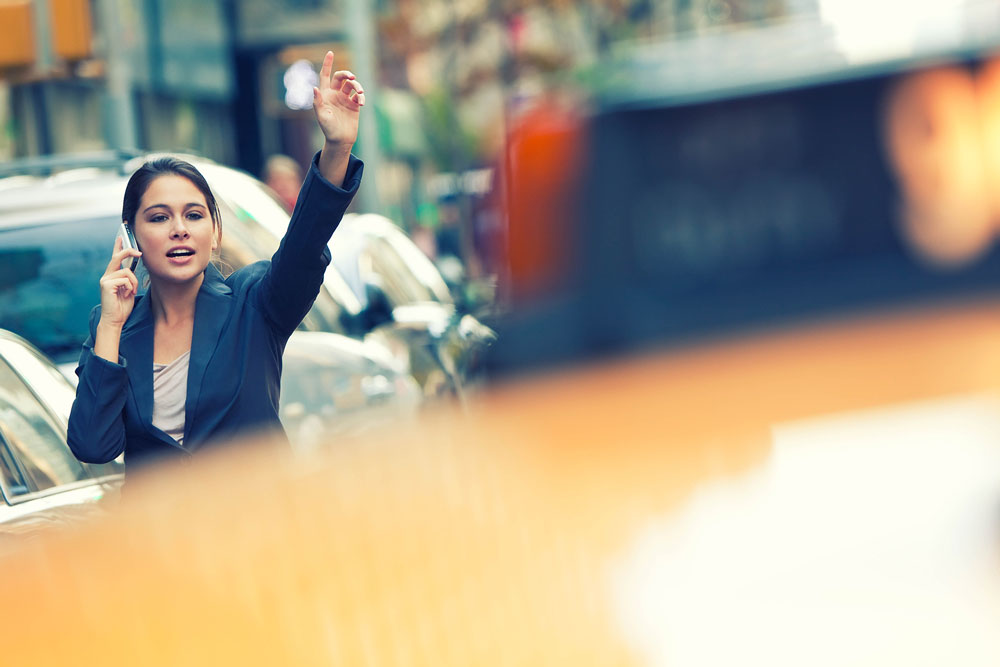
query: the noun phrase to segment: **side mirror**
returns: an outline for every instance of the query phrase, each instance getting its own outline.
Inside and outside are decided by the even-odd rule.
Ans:
[[[381,286],[367,281],[365,288],[367,304],[362,310],[359,316],[366,331],[370,331],[379,326],[393,321],[392,307],[387,296]]]

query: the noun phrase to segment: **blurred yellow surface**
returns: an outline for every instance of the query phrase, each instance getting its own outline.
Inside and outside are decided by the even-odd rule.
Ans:
[[[827,323],[644,356],[517,382],[491,391],[465,412],[435,411],[416,427],[334,444],[316,459],[290,460],[249,442],[196,460],[196,466],[129,481],[123,508],[105,523],[28,545],[1,563],[0,584],[6,609],[0,629],[5,660],[13,664],[579,665],[816,664],[997,664],[1000,642],[993,639],[1000,614],[1000,305],[990,302],[898,313],[877,319]]]

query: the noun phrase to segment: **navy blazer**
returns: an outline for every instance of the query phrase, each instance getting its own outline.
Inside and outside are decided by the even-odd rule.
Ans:
[[[152,424],[153,402],[152,376],[154,319],[148,296],[139,295],[121,333],[118,365],[92,354],[101,305],[90,313],[90,337],[85,343],[76,372],[80,380],[69,420],[68,444],[82,462],[107,463],[124,452],[127,468],[156,459],[186,457],[209,444],[267,428],[284,435],[278,417],[282,356],[286,342],[315,301],[331,258],[327,244],[360,184],[364,164],[352,155],[342,189],[330,183],[319,172],[316,156],[305,179],[285,235],[272,259],[246,266],[226,278],[210,263],[196,301],[187,384],[183,446]]]

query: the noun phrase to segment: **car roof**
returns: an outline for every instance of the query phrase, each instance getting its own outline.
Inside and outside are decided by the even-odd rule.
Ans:
[[[12,342],[31,349],[38,350],[31,343],[21,336],[9,330],[0,327],[0,340]]]
[[[905,47],[877,49],[854,56],[838,41],[837,26],[816,17],[786,20],[759,27],[727,26],[716,30],[662,40],[628,44],[615,50],[614,55],[598,66],[594,77],[595,99],[601,108],[642,108],[694,103],[862,78],[923,67],[930,63],[974,58],[995,50],[1000,42],[1000,15],[991,3],[970,3],[960,8],[942,8],[938,23],[926,18],[917,39]],[[948,30],[948,24],[958,21],[964,30]]]
[[[30,226],[75,218],[90,218],[120,214],[124,191],[129,175],[145,162],[167,156],[182,159],[214,174],[229,172],[244,174],[206,158],[182,152],[153,152],[137,155],[57,155],[13,161],[4,165],[0,177],[0,230]]]
[[[0,179],[0,189],[3,193],[0,203],[0,229],[20,227],[49,223],[54,220],[77,219],[120,214],[126,179],[122,175],[107,171],[87,169],[70,171],[47,177],[17,176]]]

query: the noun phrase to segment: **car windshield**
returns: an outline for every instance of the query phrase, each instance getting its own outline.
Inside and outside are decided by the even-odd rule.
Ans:
[[[446,286],[442,285],[443,295],[433,289],[425,279],[427,274],[418,275],[418,270],[425,268],[418,262],[427,257],[404,258],[398,246],[387,238],[367,231],[363,223],[352,221],[352,223],[342,224],[333,235],[330,245],[334,265],[347,284],[361,302],[366,302],[365,284],[375,283],[384,291],[391,307],[417,303],[436,302],[451,303]],[[413,248],[419,255],[419,249]]]
[[[81,344],[87,336],[89,311],[100,301],[99,281],[107,265],[111,244],[118,224],[117,215],[93,219],[62,221],[0,231],[0,326],[26,338],[59,364],[78,358]]]

